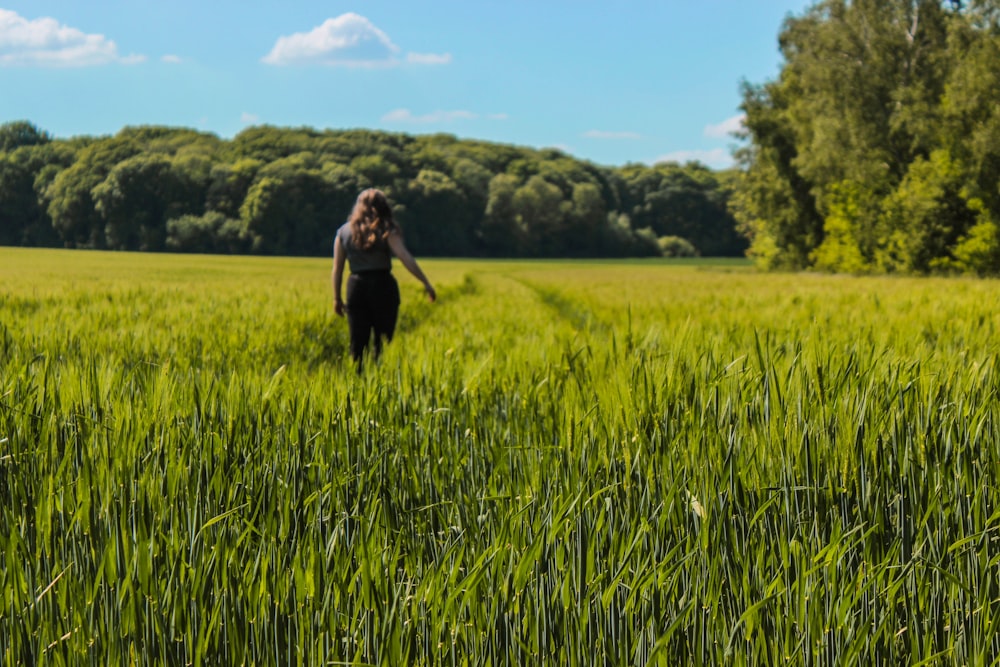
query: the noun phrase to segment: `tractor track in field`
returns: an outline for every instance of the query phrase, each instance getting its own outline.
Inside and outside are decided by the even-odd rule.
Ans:
[[[575,300],[568,297],[562,292],[556,289],[545,287],[529,281],[511,276],[506,276],[511,280],[521,285],[534,294],[536,298],[551,309],[561,319],[567,322],[576,330],[594,333],[608,333],[611,329],[610,324],[601,320],[592,310]]]

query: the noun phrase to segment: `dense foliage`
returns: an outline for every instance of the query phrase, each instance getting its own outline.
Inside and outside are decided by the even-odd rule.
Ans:
[[[1000,654],[1000,579],[996,577],[1000,463],[999,281],[857,277],[749,272],[733,261],[527,262],[428,260],[423,265],[441,290],[437,304],[420,298],[418,282],[402,276],[403,308],[398,336],[377,365],[355,375],[347,353],[347,326],[333,317],[326,259],[136,254],[3,248],[0,255],[0,665],[51,665],[988,665]]]
[[[948,1],[932,0],[821,0],[802,16],[787,19],[779,38],[785,63],[777,81],[745,87],[743,106],[749,143],[740,156],[744,169],[732,209],[752,240],[751,251],[765,266],[857,272],[964,272],[990,275],[1000,272],[1000,13],[999,0]]]
[[[297,255],[329,255],[336,227],[345,219],[359,190],[372,186],[384,189],[393,201],[411,249],[419,255],[524,257],[661,255],[661,237],[676,237],[701,255],[740,256],[748,246],[727,208],[733,175],[714,172],[696,163],[608,168],[581,161],[556,150],[538,150],[437,135],[416,136],[364,130],[328,131],[253,126],[228,141],[194,130],[159,127],[129,127],[112,137],[56,140],[24,121],[0,125],[0,244],[129,250]]]

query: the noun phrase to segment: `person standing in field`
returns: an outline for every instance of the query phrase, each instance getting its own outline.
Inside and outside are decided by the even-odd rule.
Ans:
[[[379,190],[371,188],[360,193],[347,222],[338,229],[335,239],[332,278],[335,312],[339,316],[347,315],[350,337],[350,352],[360,371],[362,359],[374,333],[374,356],[379,357],[383,341],[391,340],[395,329],[400,301],[398,285],[391,271],[391,259],[394,254],[412,275],[421,282],[430,301],[436,301],[436,292],[403,242],[402,232],[394,219],[391,207],[385,194]],[[345,258],[349,265],[351,273],[347,281],[346,302],[342,298],[342,281]]]

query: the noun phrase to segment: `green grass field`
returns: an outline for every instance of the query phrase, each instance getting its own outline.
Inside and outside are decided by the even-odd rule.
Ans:
[[[1000,371],[997,366],[1000,282],[754,273],[744,262],[420,262],[439,290],[439,303],[427,304],[414,280],[397,267],[404,301],[397,338],[378,363],[357,376],[346,356],[347,324],[333,315],[328,260],[141,255],[0,248],[0,663],[4,665],[428,664],[433,665],[993,664],[1000,655],[1000,455]]]

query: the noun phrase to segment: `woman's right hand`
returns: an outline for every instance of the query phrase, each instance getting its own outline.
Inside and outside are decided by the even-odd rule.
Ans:
[[[433,287],[428,283],[425,286],[425,291],[427,295],[430,302],[436,302],[436,293]]]

